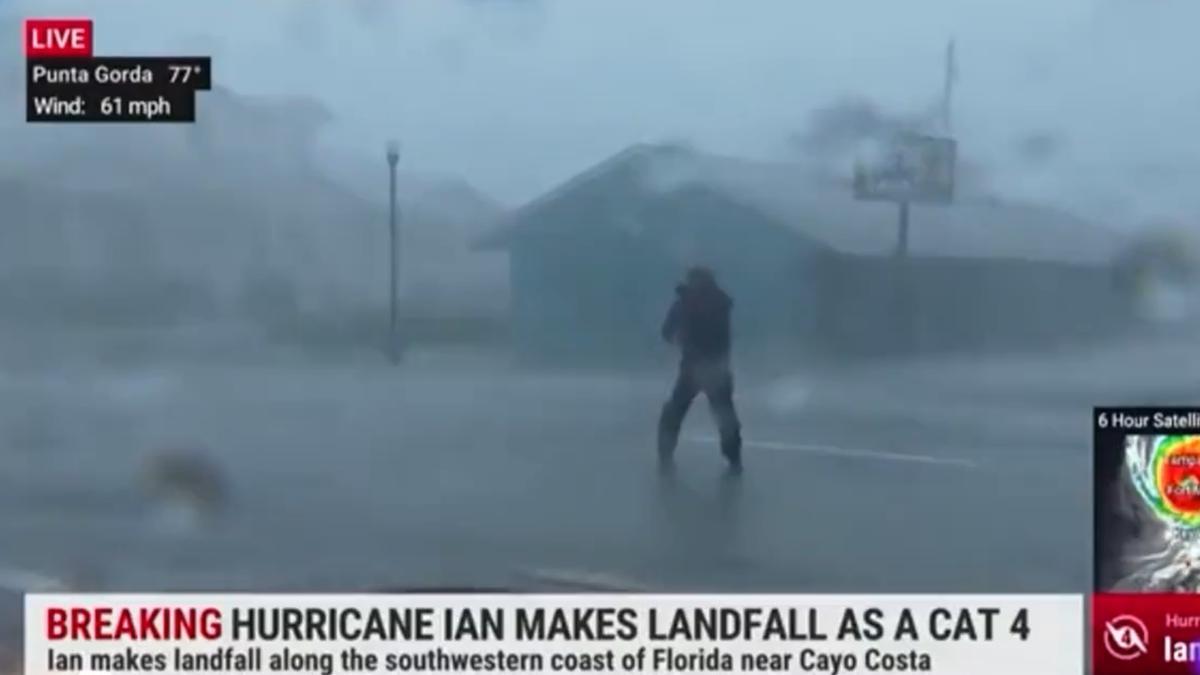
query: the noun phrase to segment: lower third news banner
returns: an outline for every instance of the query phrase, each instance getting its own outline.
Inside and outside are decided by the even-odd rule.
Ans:
[[[800,672],[834,674],[923,672],[944,675],[1074,675],[1083,672],[1084,647],[1083,602],[1080,596],[593,595],[106,595],[30,594],[25,605],[25,673],[277,673],[514,672],[537,673],[610,672]]]

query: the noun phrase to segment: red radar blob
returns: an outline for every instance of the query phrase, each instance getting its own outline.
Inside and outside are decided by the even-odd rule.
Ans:
[[[1174,510],[1189,514],[1200,514],[1200,437],[1179,443],[1167,450],[1159,469],[1160,493],[1168,506]]]

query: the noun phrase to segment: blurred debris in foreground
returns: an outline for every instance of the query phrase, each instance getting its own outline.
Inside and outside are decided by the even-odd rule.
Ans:
[[[228,506],[230,487],[225,473],[216,461],[204,452],[193,449],[167,449],[148,457],[143,467],[141,478],[143,489],[163,509],[162,514],[171,523],[176,523],[183,527],[190,527],[210,522],[222,514]]]

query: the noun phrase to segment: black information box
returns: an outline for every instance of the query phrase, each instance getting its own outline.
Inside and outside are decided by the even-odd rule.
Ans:
[[[26,116],[28,122],[150,122],[183,123],[196,121],[195,92],[211,89],[211,59],[207,57],[97,57],[93,58],[44,58],[27,60],[27,99]]]

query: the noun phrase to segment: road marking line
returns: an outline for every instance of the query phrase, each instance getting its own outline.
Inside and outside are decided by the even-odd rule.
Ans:
[[[617,575],[571,570],[541,568],[524,571],[524,575],[537,582],[579,588],[584,590],[618,592],[648,592],[650,588],[640,583]]]
[[[744,446],[769,450],[798,452],[846,458],[952,466],[970,469],[979,468],[979,464],[973,461],[960,458],[901,453],[864,449],[847,448],[831,445],[792,443],[746,439],[742,441]],[[711,444],[719,444],[719,439],[708,436],[695,436],[688,439],[692,441]]]

